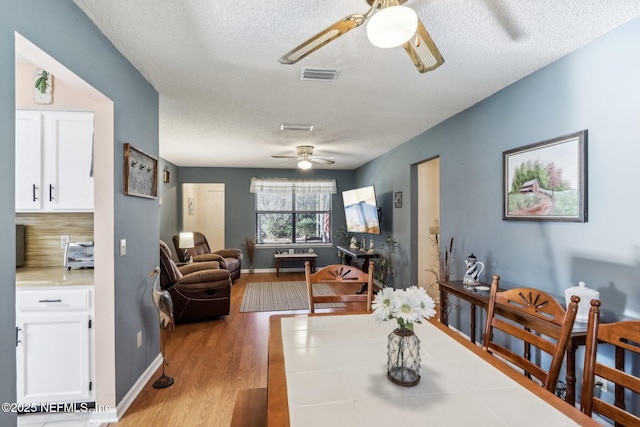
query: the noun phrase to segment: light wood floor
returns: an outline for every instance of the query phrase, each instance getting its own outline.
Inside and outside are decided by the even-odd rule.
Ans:
[[[288,312],[271,312],[239,313],[247,282],[304,280],[304,273],[281,273],[279,278],[273,273],[257,273],[252,275],[243,274],[232,287],[230,316],[206,322],[177,325],[175,331],[167,334],[166,357],[170,364],[165,369],[166,374],[175,378],[175,384],[165,389],[153,389],[152,383],[161,373],[160,368],[150,382],[146,385],[120,421],[108,425],[117,427],[174,426],[229,427],[231,420],[236,392],[245,388],[267,387],[267,364],[268,320],[272,314],[283,314]],[[320,311],[364,310],[364,304],[347,304],[347,308]]]

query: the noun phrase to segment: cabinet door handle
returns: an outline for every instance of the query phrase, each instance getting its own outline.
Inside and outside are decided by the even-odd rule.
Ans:
[[[60,303],[63,301],[60,299],[42,299],[44,300],[39,300],[40,303]]]
[[[16,328],[16,348],[21,341],[19,338],[19,331],[21,331],[21,328],[17,327]]]
[[[53,185],[50,184],[49,187],[49,201],[53,201],[54,197],[53,199],[53,187],[54,189]]]
[[[37,188],[36,184],[33,184],[32,187],[32,199],[34,203],[37,199],[38,199],[36,195],[36,191],[38,187]]]

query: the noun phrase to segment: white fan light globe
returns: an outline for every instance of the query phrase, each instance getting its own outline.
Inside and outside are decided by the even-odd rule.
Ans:
[[[312,167],[312,163],[310,161],[306,160],[300,160],[298,163],[298,167],[301,169],[309,169]]]
[[[371,17],[367,25],[367,35],[371,43],[375,46],[381,48],[391,48],[399,46],[410,40],[412,36],[416,33],[418,24],[418,18],[416,12],[407,7],[401,6],[394,6],[380,10]]]

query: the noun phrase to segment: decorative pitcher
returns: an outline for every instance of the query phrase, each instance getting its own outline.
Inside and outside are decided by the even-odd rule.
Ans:
[[[465,274],[463,278],[463,284],[475,284],[479,282],[479,277],[484,269],[484,264],[476,259],[475,255],[472,254],[465,260],[466,270]]]

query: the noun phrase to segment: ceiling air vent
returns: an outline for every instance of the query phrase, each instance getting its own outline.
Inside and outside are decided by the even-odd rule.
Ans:
[[[322,81],[333,81],[337,79],[340,70],[334,69],[307,68],[303,68],[301,72],[300,78],[301,80]]]
[[[312,131],[314,127],[313,125],[305,124],[284,124],[284,123],[280,125],[280,129],[283,131],[289,130],[292,131]]]

